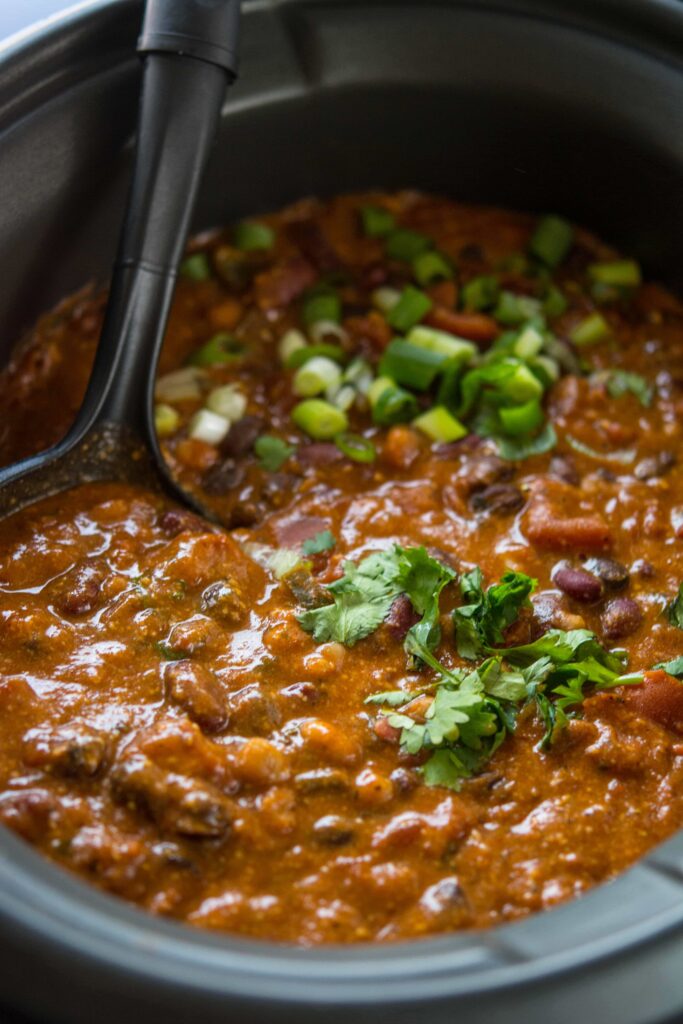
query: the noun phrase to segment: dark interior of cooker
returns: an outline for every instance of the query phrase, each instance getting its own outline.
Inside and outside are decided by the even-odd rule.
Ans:
[[[241,80],[231,92],[196,219],[197,229],[212,226],[310,194],[326,195],[365,187],[414,186],[446,193],[458,199],[561,212],[583,222],[643,261],[647,271],[680,288],[683,281],[683,208],[680,169],[683,159],[683,108],[680,73],[650,55],[588,29],[552,20],[550,3],[544,20],[521,15],[483,4],[291,3],[268,9],[246,6]],[[46,46],[3,91],[0,113],[0,261],[4,277],[0,293],[0,358],[35,316],[90,279],[107,280],[123,201],[136,103],[137,63],[132,54],[141,5],[125,0],[52,42],[56,81],[38,88]]]

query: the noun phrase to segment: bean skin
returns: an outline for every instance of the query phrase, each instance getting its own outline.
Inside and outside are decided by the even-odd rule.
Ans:
[[[481,491],[475,492],[470,501],[472,509],[477,512],[486,512],[493,515],[504,515],[519,511],[525,503],[524,495],[518,488],[511,484],[494,484]]]
[[[591,573],[583,569],[568,567],[561,567],[553,574],[553,580],[559,589],[575,600],[581,603],[596,603],[602,595],[602,585],[599,579]]]
[[[620,589],[628,584],[630,575],[629,570],[621,563],[612,559],[600,558],[589,560],[585,566],[586,569],[597,576],[603,583],[607,587],[614,589]]]
[[[618,597],[609,603],[601,618],[602,631],[608,639],[620,639],[630,635],[637,630],[643,620],[643,612],[638,602],[631,598],[625,597]]]

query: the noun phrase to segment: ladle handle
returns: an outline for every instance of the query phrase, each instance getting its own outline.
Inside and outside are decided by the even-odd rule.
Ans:
[[[148,0],[139,48],[145,59],[133,173],[103,327],[88,390],[76,422],[64,444],[75,443],[97,423],[125,424],[155,448],[157,442],[149,419],[153,378],[171,304],[178,265],[182,257],[198,190],[216,131],[226,87],[235,77],[239,0]]]

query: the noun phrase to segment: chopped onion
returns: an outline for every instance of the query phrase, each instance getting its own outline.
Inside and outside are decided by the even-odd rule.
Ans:
[[[278,345],[278,353],[281,361],[286,364],[294,352],[307,346],[307,341],[305,335],[299,329],[293,328],[285,332],[280,339]]]
[[[203,441],[209,444],[218,445],[226,436],[230,427],[230,423],[228,419],[208,409],[200,409],[192,418],[189,425],[189,436],[194,439]]]
[[[211,412],[215,413],[231,422],[235,422],[243,418],[247,405],[247,399],[234,385],[228,384],[212,390],[207,397],[206,406]]]
[[[348,341],[348,335],[342,326],[335,322],[330,320],[320,320],[311,324],[308,331],[311,341],[315,344],[320,344],[331,337],[335,338],[342,343]]]
[[[349,410],[353,405],[357,395],[355,388],[349,384],[332,389],[327,388],[326,398],[337,408],[345,412]]]
[[[292,386],[295,394],[300,397],[310,397],[318,395],[327,390],[337,390],[341,381],[342,371],[338,364],[326,356],[315,356],[298,369],[293,379]]]
[[[187,400],[195,400],[201,397],[200,381],[204,378],[205,374],[199,367],[187,366],[164,375],[157,380],[155,386],[155,396],[160,402],[170,403]]]

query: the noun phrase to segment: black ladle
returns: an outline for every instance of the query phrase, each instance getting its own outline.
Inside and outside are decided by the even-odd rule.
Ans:
[[[62,442],[44,452],[0,470],[0,519],[35,500],[87,481],[113,480],[162,489],[197,508],[197,499],[184,493],[172,478],[160,451],[153,422],[153,395],[155,371],[171,305],[179,262],[183,253],[202,174],[212,146],[227,85],[235,79],[240,0],[147,0],[138,51],[145,56],[134,168],[103,327],[87,391],[75,423]]]

